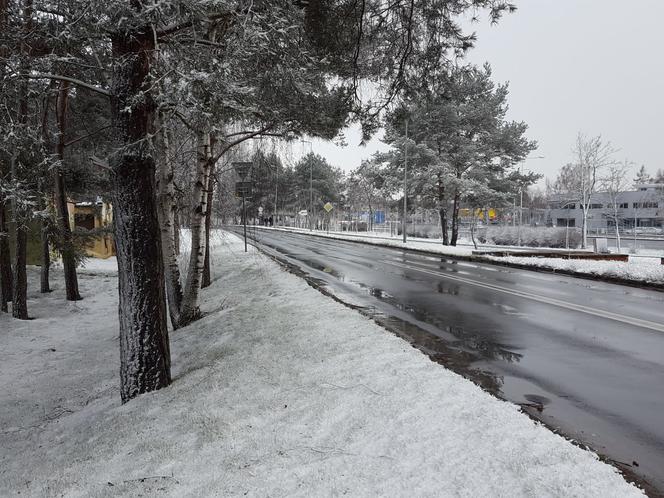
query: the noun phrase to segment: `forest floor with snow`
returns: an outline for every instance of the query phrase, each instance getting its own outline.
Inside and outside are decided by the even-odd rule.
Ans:
[[[661,257],[630,256],[628,262],[571,259],[567,260],[553,257],[526,257],[518,256],[518,251],[535,252],[537,248],[509,246],[484,246],[495,249],[515,251],[513,256],[507,256],[473,255],[473,246],[469,245],[451,246],[445,246],[430,239],[409,238],[405,245],[400,238],[392,238],[382,234],[312,231],[306,229],[286,228],[276,228],[260,226],[257,230],[283,230],[297,232],[310,235],[398,248],[404,248],[452,257],[474,258],[481,262],[492,262],[516,265],[556,271],[563,271],[581,276],[614,278],[639,283],[655,284],[660,286],[664,285],[664,264],[661,264]],[[567,253],[565,249],[547,249],[545,251]]]
[[[625,481],[617,470],[522,414],[517,406],[498,400],[469,381],[435,363],[405,342],[356,312],[324,296],[253,249],[244,254],[240,240],[232,235],[218,234],[213,252],[213,285],[202,292],[202,308],[206,314],[200,321],[170,334],[174,384],[121,405],[118,384],[117,275],[108,262],[98,265],[92,260],[79,276],[84,301],[66,303],[61,279],[54,278],[54,292],[45,296],[35,293],[38,271],[31,268],[30,310],[34,320],[17,322],[4,314],[0,317],[0,496],[379,496],[573,496],[622,497],[642,495],[640,490]]]

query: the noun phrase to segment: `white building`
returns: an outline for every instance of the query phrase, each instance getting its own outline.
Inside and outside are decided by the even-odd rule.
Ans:
[[[617,221],[620,228],[630,229],[634,227],[649,227],[662,228],[664,224],[664,184],[641,184],[635,186],[635,190],[620,193],[617,198]],[[557,194],[549,199],[549,212],[547,216],[548,222],[554,226],[582,227],[583,218],[582,201],[572,195]],[[602,231],[615,226],[614,206],[610,195],[605,192],[597,192],[589,199],[588,226],[589,231]]]

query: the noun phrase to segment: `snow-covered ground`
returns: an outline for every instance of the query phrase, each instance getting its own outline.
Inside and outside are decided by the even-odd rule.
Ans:
[[[664,284],[664,266],[659,258],[638,257],[638,258],[630,257],[628,262],[579,260],[575,259],[566,260],[557,258],[541,258],[510,256],[506,257],[487,257],[493,260],[529,266],[569,271],[581,274],[586,274],[607,277],[614,277],[641,282]]]
[[[434,363],[417,350],[363,316],[322,295],[254,250],[244,254],[240,240],[229,235],[215,237],[213,285],[202,293],[205,318],[171,334],[174,383],[168,388],[139,397],[124,405],[119,404],[116,277],[112,270],[85,270],[81,276],[82,302],[65,303],[61,281],[54,282],[55,292],[47,296],[31,294],[30,304],[34,320],[22,322],[0,316],[0,496],[387,496],[576,496],[621,497],[642,495],[614,469],[523,415],[516,406],[496,399],[468,381]]]

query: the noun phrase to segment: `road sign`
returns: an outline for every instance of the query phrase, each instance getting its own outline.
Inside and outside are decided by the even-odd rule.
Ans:
[[[259,206],[258,209],[258,213],[261,214],[263,213],[264,208],[261,206]]]
[[[252,162],[233,162],[233,166],[236,171],[242,180],[244,180],[247,176],[251,169],[253,164]]]
[[[251,196],[252,192],[252,182],[248,181],[241,181],[236,183],[235,187],[236,195],[240,197],[245,196],[243,197]]]
[[[327,202],[323,207],[328,213],[333,209],[333,205],[331,203]]]
[[[304,210],[302,210],[297,213],[301,216],[307,216],[308,212],[306,209]]]

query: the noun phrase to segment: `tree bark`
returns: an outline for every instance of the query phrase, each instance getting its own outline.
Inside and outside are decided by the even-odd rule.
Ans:
[[[438,205],[442,236],[442,244],[446,246],[449,245],[449,238],[447,222],[447,212],[445,196],[445,187],[442,180],[442,178],[439,174],[438,179]]]
[[[154,104],[148,89],[150,85],[149,76],[155,47],[153,32],[148,25],[114,33],[111,37],[114,65],[111,99],[111,114],[114,133],[119,147],[110,157],[113,182],[112,193],[119,282],[119,306],[121,377],[121,396],[124,403],[140,394],[165,387],[171,383],[170,359],[164,287],[163,261],[155,195],[155,163],[150,151],[148,136],[154,125]],[[140,9],[140,3],[131,1],[132,8]]]
[[[27,228],[24,213],[19,211],[15,198],[12,202],[12,213],[15,223],[15,256],[13,282],[12,316],[19,319],[28,319],[27,300],[27,274],[26,270],[27,258]],[[26,74],[30,67],[28,58],[29,54],[29,47],[26,42],[32,30],[32,24],[33,4],[32,0],[25,0],[23,12],[23,32],[24,38],[21,44],[21,53],[22,59],[20,63],[21,73]],[[17,119],[20,124],[27,125],[28,119],[28,80],[23,78],[18,87],[18,106]],[[17,159],[15,155],[11,160],[11,176],[13,181],[18,181]]]
[[[459,228],[459,218],[460,196],[460,192],[456,189],[453,200],[452,225],[452,233],[450,243],[450,245],[455,246],[457,245],[458,236]]]
[[[27,257],[27,230],[23,224],[19,222],[16,227],[16,243],[15,248],[16,254],[15,258],[13,279],[14,283],[12,303],[12,317],[25,320],[28,320],[27,297],[27,275],[26,271]]]
[[[13,288],[13,280],[11,262],[9,239],[9,233],[6,215],[6,203],[0,193],[0,311],[7,312],[8,308],[7,303],[12,300]]]
[[[194,180],[192,196],[192,204],[190,228],[191,234],[191,248],[189,264],[184,292],[181,317],[181,324],[185,325],[200,317],[198,302],[205,252],[205,217],[207,210],[207,190],[209,179],[211,151],[210,146],[210,134],[206,132],[199,132],[197,138],[198,142],[197,167]]]
[[[27,228],[18,209],[18,205],[15,199],[12,203],[12,211],[15,222],[15,256],[13,278],[12,315],[15,318],[26,320],[28,319],[27,299],[27,274],[26,270],[27,258]],[[12,158],[12,178],[16,179],[17,175],[16,158]]]
[[[47,293],[51,292],[49,279],[50,275],[50,265],[49,232],[49,221],[46,216],[42,216],[40,233],[41,253],[40,282],[40,293]],[[47,149],[51,147],[51,143],[48,128],[48,119],[50,108],[50,95],[53,82],[50,82],[49,86],[43,101],[42,127],[41,129],[43,145]],[[39,209],[42,213],[46,213],[47,203],[46,199],[48,188],[45,178],[41,177],[38,182],[38,200]]]
[[[214,180],[214,164],[210,168],[207,191],[207,199],[205,221],[205,252],[202,277],[201,288],[205,288],[211,285],[210,251],[210,235],[211,227],[212,211],[214,196],[215,181]]]
[[[157,171],[157,204],[162,248],[168,310],[173,329],[180,328],[180,314],[183,296],[175,241],[175,204],[174,173],[173,164],[169,153],[170,143],[168,133],[164,128],[160,117],[160,125],[161,131],[160,136],[162,143],[160,147],[163,153]]]
[[[181,251],[180,236],[180,218],[178,206],[176,201],[174,204],[174,222],[173,233],[174,237],[175,254],[179,256]]]
[[[0,311],[8,312],[8,302],[12,300],[13,286],[13,278],[12,273],[8,225],[7,218],[7,203],[0,191]],[[7,16],[8,0],[0,0],[0,32],[8,32]],[[6,62],[6,57],[9,51],[8,47],[4,46],[0,46],[0,80],[4,79]],[[6,156],[0,154],[0,175],[4,176],[7,172]]]
[[[66,295],[66,300],[75,301],[81,299],[79,291],[76,269],[75,251],[69,217],[67,202],[66,188],[63,170],[65,143],[66,120],[69,94],[69,83],[62,81],[59,87],[56,108],[56,118],[58,129],[58,137],[55,148],[55,152],[58,163],[53,171],[54,197],[58,229],[61,241],[61,254],[63,265]]]
[[[41,258],[40,281],[40,293],[51,293],[49,278],[50,274],[50,254],[48,232],[48,223],[45,219],[42,223],[41,232]]]

